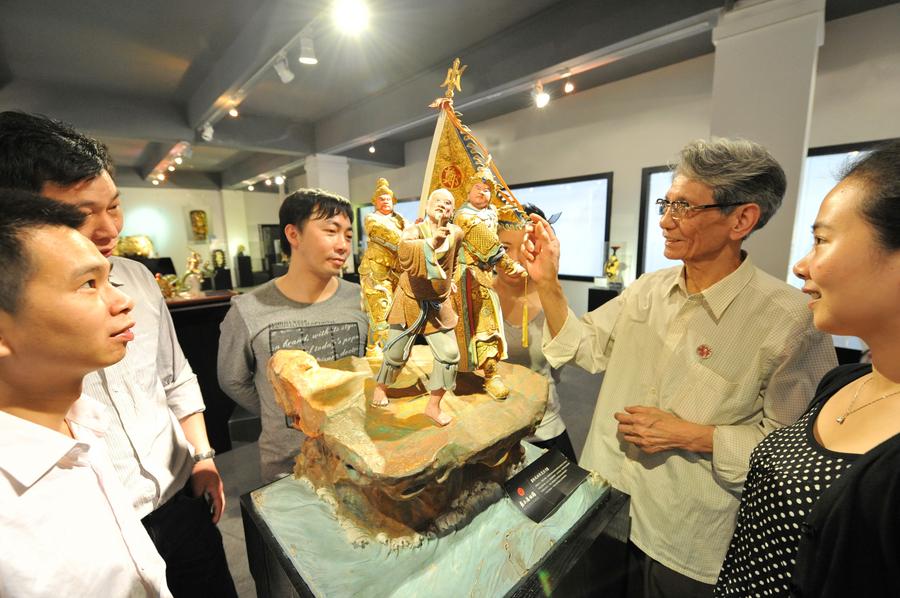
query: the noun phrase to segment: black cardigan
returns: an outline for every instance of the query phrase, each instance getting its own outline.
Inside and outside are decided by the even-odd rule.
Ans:
[[[793,596],[844,597],[900,596],[900,433],[890,438],[861,456],[820,496],[804,523],[791,585]],[[871,366],[855,364],[836,368],[827,374],[820,383],[811,407],[824,402],[845,385],[871,371]]]

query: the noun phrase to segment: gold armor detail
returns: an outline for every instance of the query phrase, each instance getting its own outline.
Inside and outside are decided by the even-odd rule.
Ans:
[[[386,214],[375,212],[366,216],[364,225],[368,238],[368,244],[359,268],[364,307],[369,316],[370,326],[369,342],[367,344],[367,355],[378,355],[387,339],[388,327],[386,322],[391,306],[399,274],[397,270],[397,248],[405,223],[403,217],[396,213]]]
[[[496,231],[498,226],[495,208],[491,207],[479,210],[469,205],[465,205],[457,211],[454,222],[463,230],[463,240],[460,252],[460,266],[455,274],[458,290],[453,302],[461,318],[457,328],[457,340],[461,351],[460,371],[469,371],[483,367],[486,362],[506,358],[499,302],[493,289],[494,266],[489,261],[500,257],[497,265],[506,268],[504,261],[514,264],[504,253]]]

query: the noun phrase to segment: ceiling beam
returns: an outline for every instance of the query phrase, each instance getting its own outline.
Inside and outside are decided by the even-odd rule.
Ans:
[[[243,29],[215,63],[203,81],[190,93],[187,108],[187,120],[190,127],[195,130],[206,122],[215,122],[230,106],[233,98],[243,99],[249,92],[261,70],[269,65],[277,54],[297,36],[300,31],[312,21],[320,4],[315,2],[298,2],[291,0],[264,0]]]
[[[171,174],[163,184],[155,186],[134,168],[124,167],[116,169],[115,183],[119,188],[130,188],[134,187],[141,188],[164,189],[180,188],[187,189],[206,189],[217,190],[221,188],[219,177],[217,173],[182,170]]]
[[[609,5],[595,0],[574,0],[558,4],[475,46],[459,52],[462,62],[470,66],[461,80],[463,92],[457,95],[456,108],[464,112],[466,108],[525,91],[539,78],[559,79],[565,70],[604,56],[610,61],[619,59],[617,53],[661,35],[672,35],[680,29],[695,33],[690,27],[712,28],[721,5],[720,0],[688,0],[662,3],[643,0],[616,4],[614,14],[610,14]],[[419,128],[436,119],[436,111],[427,107],[431,100],[444,94],[440,87],[453,56],[446,63],[425,71],[386,91],[342,110],[316,124],[317,152],[342,154],[369,141]]]
[[[277,117],[264,117],[242,114],[237,118],[225,118],[214,125],[214,136],[210,142],[197,141],[196,143],[233,148],[237,147],[243,150],[285,154],[297,156],[304,156],[315,151],[314,130],[311,125]]]
[[[387,139],[383,139],[373,142],[376,149],[375,153],[369,153],[369,143],[356,147],[342,153],[346,157],[354,160],[367,162],[396,168],[405,166],[405,143],[400,142]]]
[[[193,138],[194,131],[186,126],[177,105],[159,100],[81,89],[70,86],[57,86],[19,79],[0,89],[0,110],[20,110],[26,105],[29,112],[41,114],[70,123],[77,128],[96,135],[149,140],[174,143],[180,140]]]
[[[243,187],[248,183],[255,183],[264,178],[278,174],[286,175],[303,164],[305,158],[299,158],[295,156],[272,154],[257,154],[229,167],[221,173],[221,183],[223,188],[232,189]]]
[[[145,179],[154,171],[161,161],[167,157],[174,146],[168,143],[150,142],[145,147],[141,154],[135,167],[135,169],[140,177]]]
[[[43,114],[66,122],[93,135],[144,140],[172,145],[184,140],[193,140],[193,146],[201,146],[208,143],[199,139],[195,131],[184,123],[182,112],[176,104],[158,100],[66,87],[60,87],[24,80],[16,80],[0,90],[0,110],[18,110],[27,105],[29,112]],[[225,119],[216,124],[214,139],[208,145],[251,151],[259,151],[304,156],[314,151],[314,131],[311,125],[276,117],[242,115],[236,119]]]

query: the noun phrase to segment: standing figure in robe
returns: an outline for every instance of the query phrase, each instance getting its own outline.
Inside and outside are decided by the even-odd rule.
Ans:
[[[398,374],[409,358],[410,350],[417,335],[422,333],[434,356],[432,371],[427,387],[430,392],[425,414],[441,426],[448,424],[452,418],[442,412],[440,404],[445,392],[454,390],[459,356],[454,330],[458,319],[450,298],[462,231],[450,221],[453,215],[454,197],[445,189],[437,189],[430,194],[426,207],[426,219],[404,231],[399,245],[398,262],[401,273],[388,320],[390,326],[372,402],[376,406],[386,406],[388,402],[386,394],[387,387],[396,380]]]
[[[406,225],[405,219],[394,211],[395,196],[386,179],[380,177],[376,183],[376,188],[372,201],[376,210],[365,217],[364,226],[368,239],[368,243],[359,268],[364,308],[369,318],[369,337],[366,348],[366,357],[380,358],[388,333],[387,315],[390,311],[399,273],[397,267],[397,251],[401,235]]]

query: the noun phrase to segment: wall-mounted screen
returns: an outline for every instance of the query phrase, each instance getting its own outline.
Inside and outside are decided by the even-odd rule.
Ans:
[[[553,225],[555,233],[560,240],[560,279],[591,280],[604,276],[604,265],[606,257],[606,245],[609,238],[612,185],[612,173],[513,185],[509,186],[521,204],[532,203],[538,207],[549,217],[556,213],[562,213]]]
[[[864,155],[879,142],[862,142],[862,143],[814,148],[810,148],[804,167],[804,174],[798,198],[790,251],[790,267],[808,253],[812,244],[812,227],[823,199],[834,186],[839,182],[842,171],[850,164]],[[860,350],[865,348],[862,342],[856,337],[833,336],[834,344],[838,347]],[[800,289],[804,282],[788,271],[787,282]]]
[[[367,237],[364,226],[364,220],[366,216],[374,211],[374,205],[370,204],[358,207],[357,220],[358,246],[359,257],[364,252],[367,245]],[[395,212],[399,214],[408,222],[414,222],[418,217],[419,201],[414,198],[409,200],[400,200],[394,206]]]
[[[681,261],[667,259],[664,254],[664,241],[659,224],[658,208],[655,204],[656,200],[665,197],[674,177],[669,167],[663,166],[645,168],[642,170],[641,203],[639,219],[639,234],[637,256],[637,268],[636,273],[638,277],[644,273],[651,272],[677,265],[681,265]]]

